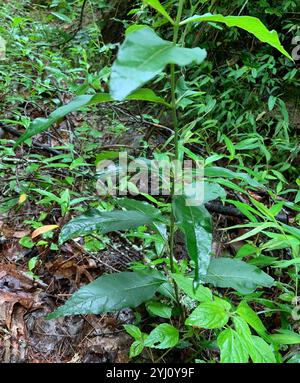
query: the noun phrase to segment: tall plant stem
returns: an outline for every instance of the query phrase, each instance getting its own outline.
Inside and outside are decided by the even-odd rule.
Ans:
[[[177,161],[179,158],[179,151],[178,144],[179,140],[178,123],[177,113],[176,96],[176,86],[175,65],[171,63],[170,72],[171,96],[172,115],[174,134],[175,158]],[[174,245],[175,223],[175,218],[173,208],[171,209],[170,228],[169,246],[170,250],[170,268],[172,273],[176,272],[175,271],[174,262]],[[184,2],[186,0],[179,0],[179,2],[177,14],[173,32],[173,44],[176,45],[178,40],[179,24],[181,20]],[[171,200],[173,200],[175,193],[176,166],[175,168],[175,173],[172,181],[171,190]],[[176,284],[174,281],[174,287],[176,299],[179,303],[178,289]]]

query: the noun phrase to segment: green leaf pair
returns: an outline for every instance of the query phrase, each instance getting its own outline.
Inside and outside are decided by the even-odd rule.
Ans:
[[[238,27],[252,34],[259,40],[266,43],[275,48],[284,55],[288,58],[293,61],[292,57],[285,50],[280,42],[277,32],[273,30],[269,31],[260,20],[254,17],[248,16],[225,16],[218,14],[214,15],[209,13],[202,15],[195,15],[181,22],[180,25],[184,25],[188,23],[208,21],[206,22],[218,22],[226,24],[229,27]]]
[[[184,66],[193,63],[200,64],[206,57],[206,50],[198,48],[184,48],[176,46],[172,42],[161,39],[151,28],[144,26],[134,26],[127,34],[124,42],[119,50],[117,58],[113,65],[110,82],[110,92],[113,98],[117,100],[122,100],[132,92],[162,72],[164,68],[167,64],[175,64],[180,66]],[[195,15],[179,23],[182,26],[188,23],[205,21],[210,22],[218,22],[223,23],[230,27],[238,27],[252,34],[261,41],[267,43],[275,48],[291,60],[293,60],[280,43],[278,35],[275,31],[269,31],[260,20],[254,17],[246,16],[227,16],[207,14],[201,16]],[[147,0],[144,2],[154,8],[173,24],[175,23],[158,0]]]
[[[239,316],[234,316],[233,321],[235,329],[229,328],[224,330],[218,335],[217,342],[218,346],[220,349],[220,363],[247,363],[250,357],[254,363],[276,363],[276,359],[273,348],[265,340],[259,336],[252,335],[246,320]],[[260,321],[258,317],[256,318]]]
[[[211,300],[206,300],[199,305],[189,316],[185,321],[185,325],[207,329],[221,329],[228,325],[229,319],[232,318],[235,329],[229,327],[220,332],[217,338],[217,343],[220,350],[220,363],[247,363],[250,356],[254,363],[275,363],[276,359],[273,349],[267,342],[272,343],[272,338],[268,335],[266,330],[260,319],[254,311],[249,307],[245,301],[242,301],[235,312],[233,312],[231,304],[220,298],[211,296]],[[187,293],[186,284],[179,280],[179,286]],[[249,326],[250,325],[260,336],[256,336],[252,335]],[[198,295],[201,301],[203,297]],[[193,297],[192,293],[187,295]]]
[[[134,325],[123,325],[128,334],[132,336],[135,340],[132,344],[130,348],[130,357],[132,358],[137,356],[143,351],[144,347],[154,348],[159,349],[164,349],[171,348],[177,345],[179,338],[179,332],[176,328],[171,325],[166,323],[162,323],[153,329],[150,334],[142,333],[138,327]]]
[[[196,48],[191,49],[178,47],[171,42],[161,39],[150,27],[144,27],[135,30],[127,34],[124,42],[119,50],[117,58],[112,67],[110,82],[110,93],[115,100],[122,100],[135,90],[163,71],[164,67],[168,64],[176,64],[180,66],[190,65],[192,62],[199,64],[206,58],[206,52],[204,49]]]

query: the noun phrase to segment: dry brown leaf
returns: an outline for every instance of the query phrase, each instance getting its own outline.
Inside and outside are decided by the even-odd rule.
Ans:
[[[46,233],[55,229],[59,227],[58,225],[46,225],[37,229],[32,233],[31,238],[33,239],[42,234]]]
[[[17,269],[15,265],[1,265],[0,266],[0,324],[5,323],[8,329],[10,329],[15,305],[17,304],[22,306],[26,311],[40,306],[39,291],[32,293],[31,291],[34,286],[34,281],[29,278],[23,271]]]
[[[0,323],[4,321],[9,330],[11,326],[11,320],[15,304],[18,303],[22,306],[27,309],[31,309],[35,302],[35,298],[33,294],[21,292],[13,292],[7,291],[3,289],[0,289]]]
[[[34,287],[34,283],[32,279],[28,276],[26,275],[24,271],[19,270],[15,267],[17,266],[13,264],[6,265],[0,264],[0,289],[9,286],[7,287],[11,290],[19,290],[26,291],[30,290]]]
[[[30,234],[30,231],[26,230],[22,230],[24,231],[16,231],[13,233],[13,237],[16,238],[20,239]]]

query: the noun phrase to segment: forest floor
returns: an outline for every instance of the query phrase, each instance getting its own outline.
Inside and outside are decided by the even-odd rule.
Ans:
[[[34,229],[49,221],[61,224],[70,218],[70,214],[62,218],[59,206],[37,204],[30,194],[31,187],[38,186],[39,181],[34,179],[37,165],[43,163],[40,175],[40,182],[46,181],[53,185],[53,193],[70,177],[69,186],[80,198],[97,200],[95,180],[89,181],[92,173],[82,168],[69,171],[67,165],[73,160],[68,151],[68,145],[73,145],[75,153],[92,167],[94,157],[82,147],[97,147],[99,151],[128,144],[122,137],[122,131],[128,128],[116,118],[116,113],[105,107],[98,111],[94,110],[81,114],[70,115],[50,133],[44,133],[34,138],[33,146],[20,148],[12,156],[12,145],[23,129],[8,122],[18,115],[23,121],[40,117],[47,117],[53,108],[48,102],[55,99],[66,104],[72,97],[67,89],[74,78],[65,74],[73,69],[68,52],[57,49],[54,53],[39,47],[39,38],[46,37],[48,30],[39,21],[49,18],[49,12],[38,12],[32,8],[23,7],[21,3],[13,2],[2,9],[1,19],[4,25],[9,26],[14,47],[11,59],[0,62],[0,69],[6,73],[2,83],[3,121],[1,156],[1,174],[0,187],[2,195],[0,217],[0,361],[5,362],[28,362],[32,363],[71,362],[128,362],[130,339],[121,325],[134,321],[133,310],[127,309],[113,315],[91,315],[45,320],[45,315],[62,303],[82,285],[105,273],[124,270],[127,263],[140,258],[139,248],[122,235],[112,235],[111,242],[94,241],[100,250],[91,248],[90,253],[79,243],[74,241],[65,245],[60,250],[31,242],[31,235]],[[28,191],[24,203],[18,204],[15,198],[20,192],[20,188]],[[4,204],[13,198],[17,207],[11,210]],[[39,72],[38,63],[49,66],[44,75]],[[116,138],[112,127],[120,123],[120,135]],[[32,274],[30,264],[37,256],[38,261]],[[57,18],[50,23],[51,32],[55,31]],[[18,26],[25,29],[21,35],[17,34]],[[82,61],[77,72],[84,72]],[[54,146],[61,146],[61,151],[54,150]],[[50,48],[53,42],[48,42],[46,47]]]

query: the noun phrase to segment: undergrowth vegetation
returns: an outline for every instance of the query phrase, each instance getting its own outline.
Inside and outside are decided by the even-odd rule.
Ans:
[[[81,315],[86,318],[118,312],[115,327],[129,338],[125,361],[149,362],[246,363],[300,363],[299,303],[300,225],[299,130],[299,63],[291,55],[294,38],[297,34],[300,8],[296,1],[241,1],[151,0],[128,2],[116,0],[39,1],[31,2],[24,0],[2,4],[0,11],[0,156],[0,235],[0,271],[11,265],[24,272],[52,303],[43,314],[50,322],[62,317]],[[144,182],[135,182],[134,173],[141,169],[153,171],[153,162],[168,164],[170,179],[154,194]],[[179,171],[173,161],[189,160],[201,165],[202,177],[196,188],[185,188],[182,194],[177,193]],[[134,160],[138,165],[105,194],[101,188],[115,171],[119,176],[124,170],[119,158],[125,153],[127,163]],[[7,303],[7,288],[29,312],[34,305],[26,306],[11,285],[5,286],[0,273],[0,298]],[[129,307],[133,317],[127,322],[118,321],[118,314]],[[203,191],[201,202],[190,204],[198,190]],[[158,167],[154,172],[157,179],[163,178]],[[197,167],[191,173],[197,175]]]

